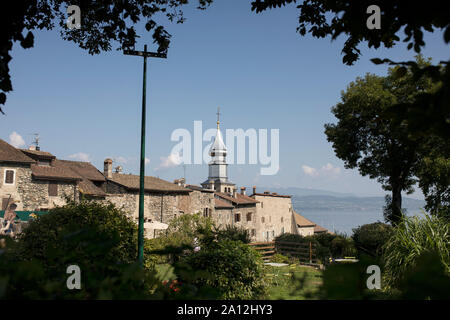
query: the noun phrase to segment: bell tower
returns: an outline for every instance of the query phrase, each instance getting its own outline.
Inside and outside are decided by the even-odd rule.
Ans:
[[[228,164],[226,163],[227,149],[225,144],[223,141],[222,134],[220,130],[220,106],[217,112],[217,129],[215,138],[214,142],[211,147],[209,153],[211,157],[211,161],[209,164],[209,173],[208,178],[205,182],[201,183],[204,188],[232,194],[236,185],[228,181]]]

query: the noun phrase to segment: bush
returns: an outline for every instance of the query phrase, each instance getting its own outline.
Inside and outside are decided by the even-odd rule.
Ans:
[[[278,263],[290,263],[291,259],[288,257],[278,253],[276,254],[274,254],[271,259],[271,262]]]
[[[383,246],[389,239],[392,233],[392,228],[390,225],[380,222],[375,223],[363,225],[357,228],[353,229],[353,233],[352,238],[360,258],[363,255],[368,255],[372,257],[379,258],[382,256]]]
[[[428,275],[430,278],[439,274],[438,270],[443,270],[440,274],[445,273],[447,278],[450,276],[450,230],[448,222],[444,219],[436,216],[431,216],[425,215],[425,218],[420,219],[416,216],[412,217],[406,217],[394,228],[392,236],[389,241],[384,245],[384,261],[385,265],[384,276],[384,281],[388,287],[404,287],[409,285],[405,279],[411,278],[411,270],[419,270],[424,274],[423,270],[428,270]],[[436,281],[437,284],[444,283],[440,281]]]
[[[219,242],[211,242],[207,247],[203,247],[201,250],[185,257],[182,262],[190,266],[194,270],[205,272],[203,276],[193,282],[198,286],[206,286],[219,289],[220,294],[219,299],[258,299],[264,296],[266,287],[264,281],[263,262],[260,254],[246,244],[240,241],[224,240]]]
[[[244,228],[231,225],[227,225],[224,229],[217,229],[215,232],[215,236],[218,241],[221,241],[226,239],[229,240],[240,241],[247,244],[251,242],[251,238],[248,230],[244,229]]]
[[[20,236],[17,242],[8,242],[0,260],[0,297],[10,299],[20,298],[37,299],[141,299],[148,297],[151,289],[158,287],[153,275],[142,270],[136,263],[136,241],[137,229],[134,223],[121,211],[112,205],[103,205],[96,203],[83,202],[79,204],[71,203],[65,206],[53,209],[46,215],[32,221]],[[66,283],[69,276],[66,272],[69,265],[78,265],[81,271],[81,290],[68,290]]]

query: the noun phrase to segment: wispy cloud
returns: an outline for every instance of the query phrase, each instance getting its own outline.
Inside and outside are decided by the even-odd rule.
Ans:
[[[25,142],[21,135],[14,131],[9,136],[11,146],[12,145],[17,148],[25,146]]]
[[[88,154],[81,152],[79,152],[68,156],[69,158],[80,161],[89,162],[90,160],[90,156]]]
[[[145,165],[151,164],[150,163],[150,159],[149,158],[145,158]]]

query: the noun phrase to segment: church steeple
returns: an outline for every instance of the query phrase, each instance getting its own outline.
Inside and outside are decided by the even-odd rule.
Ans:
[[[235,185],[228,181],[228,166],[226,162],[227,150],[225,143],[223,141],[222,134],[220,130],[220,106],[217,112],[217,129],[215,139],[212,145],[209,152],[211,157],[211,161],[209,164],[209,173],[208,180],[201,184],[204,188],[213,189],[222,192],[226,192],[231,193]]]

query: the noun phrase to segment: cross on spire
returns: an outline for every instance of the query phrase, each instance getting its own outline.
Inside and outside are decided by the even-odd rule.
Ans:
[[[217,112],[217,128],[219,128],[220,120],[220,107],[218,107]]]

